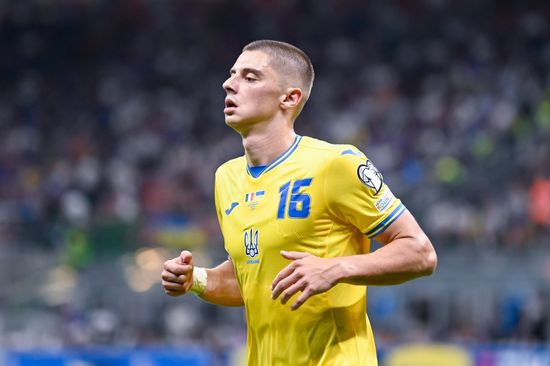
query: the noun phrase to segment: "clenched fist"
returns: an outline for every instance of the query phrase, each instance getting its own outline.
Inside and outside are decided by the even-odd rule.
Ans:
[[[165,293],[170,296],[180,296],[186,294],[191,288],[193,284],[193,270],[194,268],[192,258],[192,254],[188,251],[182,251],[180,256],[167,261],[164,264],[164,269],[161,276],[162,280],[162,284],[165,290]]]

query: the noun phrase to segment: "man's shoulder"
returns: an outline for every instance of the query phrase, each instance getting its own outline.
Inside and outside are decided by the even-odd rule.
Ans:
[[[364,158],[365,156],[358,148],[353,145],[349,144],[336,144],[332,143],[322,140],[306,136],[302,138],[303,150],[311,152],[317,156],[325,158],[329,158],[330,160],[335,159],[341,156],[348,155],[358,156],[359,157]]]
[[[217,168],[216,172],[216,176],[218,176],[225,173],[231,172],[242,169],[243,166],[245,166],[246,162],[245,156],[244,155],[229,160],[223,163]]]

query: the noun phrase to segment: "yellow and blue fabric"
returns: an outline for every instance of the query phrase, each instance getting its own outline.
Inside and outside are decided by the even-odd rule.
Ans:
[[[377,365],[375,346],[372,332],[366,313],[366,287],[348,284],[338,284],[327,292],[313,296],[295,312],[290,311],[290,304],[296,299],[296,295],[285,305],[271,299],[271,284],[278,272],[290,263],[279,254],[281,250],[307,252],[323,258],[369,253],[370,238],[381,233],[404,212],[405,208],[384,183],[382,176],[365,155],[351,145],[335,145],[316,139],[298,136],[290,148],[277,159],[259,171],[248,166],[244,156],[228,161],[217,170],[215,187],[216,207],[227,251],[232,261],[244,301],[248,327],[247,350],[247,366],[306,365]]]

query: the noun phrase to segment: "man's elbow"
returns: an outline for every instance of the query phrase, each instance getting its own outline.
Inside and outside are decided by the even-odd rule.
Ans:
[[[437,255],[433,246],[431,242],[427,236],[423,234],[423,238],[419,238],[419,244],[421,257],[419,265],[419,271],[421,276],[428,276],[432,274],[435,270],[437,266]]]

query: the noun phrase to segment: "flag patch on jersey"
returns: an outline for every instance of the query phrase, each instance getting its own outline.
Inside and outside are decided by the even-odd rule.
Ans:
[[[247,203],[249,207],[253,209],[258,205],[261,198],[265,195],[265,191],[263,190],[261,191],[254,192],[248,193],[246,193],[245,198],[245,202]]]

